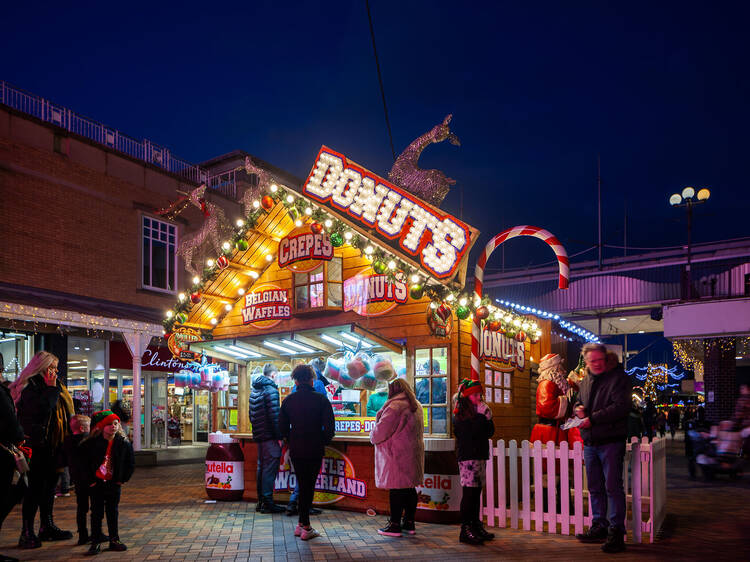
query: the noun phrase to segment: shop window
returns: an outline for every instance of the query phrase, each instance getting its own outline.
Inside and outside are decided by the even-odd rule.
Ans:
[[[512,373],[499,371],[486,367],[485,370],[485,379],[484,383],[485,389],[485,402],[492,403],[508,405],[512,404]]]
[[[415,391],[417,398],[423,407],[425,433],[447,435],[448,431],[448,396],[449,364],[448,347],[437,347],[436,348],[420,349],[415,350]]]
[[[329,262],[325,262],[309,273],[293,273],[295,307],[297,311],[327,309],[341,309],[343,304],[343,275],[342,258],[334,257]]]
[[[142,287],[160,291],[174,292],[176,285],[176,272],[177,262],[176,257],[177,237],[175,225],[149,217],[143,215],[142,220]]]

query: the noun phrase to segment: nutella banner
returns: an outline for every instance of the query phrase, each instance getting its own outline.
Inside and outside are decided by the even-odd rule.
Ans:
[[[224,461],[206,460],[206,469],[205,474],[206,488],[211,488],[221,490],[240,490],[244,489],[244,461]]]
[[[311,271],[320,265],[321,260],[330,261],[334,256],[333,246],[327,233],[321,232],[316,234],[311,231],[309,227],[305,226],[293,231],[279,242],[278,253],[278,264],[281,269],[288,266],[297,273],[303,273]]]
[[[462,490],[459,475],[431,474],[424,474],[422,485],[416,487],[418,502],[417,507],[424,510],[447,511],[459,511]]]
[[[371,172],[348,161],[345,156],[323,146],[303,188],[303,193],[336,210],[346,212],[351,220],[358,222],[367,229],[373,228],[385,241],[396,241],[402,250],[413,256],[418,256],[422,266],[437,278],[450,278],[457,270],[461,260],[469,248],[471,233],[467,225],[459,220],[428,205],[415,196],[399,188]]]
[[[246,294],[244,300],[244,306],[241,310],[243,320],[243,324],[250,324],[258,328],[269,328],[276,325],[283,319],[291,318],[291,309],[287,291],[271,284],[266,284],[256,288],[251,292]]]

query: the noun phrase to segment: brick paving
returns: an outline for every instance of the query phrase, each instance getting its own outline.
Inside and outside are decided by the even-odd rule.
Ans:
[[[376,531],[386,518],[329,509],[312,521],[323,536],[306,542],[294,537],[295,518],[280,514],[272,515],[255,513],[253,503],[237,502],[207,504],[202,486],[202,464],[138,468],[133,479],[125,488],[120,508],[121,537],[130,549],[123,553],[102,552],[95,560],[256,560],[260,561],[301,560],[585,560],[604,557],[597,545],[581,545],[574,538],[513,530],[493,529],[498,538],[482,547],[458,544],[458,527],[450,525],[418,524],[416,536],[397,539],[378,536]],[[662,538],[654,544],[629,545],[626,554],[615,556],[621,560],[746,560],[750,538],[750,477],[735,483],[721,477],[709,484],[687,480],[683,458],[676,454],[668,458],[668,514]],[[44,543],[43,548],[23,551],[16,547],[20,526],[20,509],[16,508],[0,531],[0,553],[26,560],[91,560],[83,555],[87,548],[75,546],[75,541]],[[75,497],[57,499],[54,517],[61,528],[74,530]]]

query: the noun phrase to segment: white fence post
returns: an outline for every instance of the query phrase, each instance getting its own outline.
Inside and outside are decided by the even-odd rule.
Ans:
[[[487,516],[487,526],[495,526],[495,485],[501,485],[500,480],[496,480],[494,476],[494,458],[497,452],[497,448],[492,446],[492,441],[490,438],[490,454],[487,462],[486,479],[486,505],[485,512]]]
[[[516,440],[511,440],[509,445],[508,452],[509,489],[510,503],[510,508],[511,528],[518,529],[518,522],[519,518],[518,507],[518,452]],[[505,503],[501,507],[505,509]]]
[[[547,490],[548,508],[546,512],[546,518],[548,525],[548,532],[552,534],[557,534],[557,513],[556,490],[556,446],[554,442],[548,441],[546,445],[545,450],[547,461]]]
[[[640,442],[634,437],[631,443],[631,474],[632,496],[632,525],[633,539],[636,544],[642,542],[642,491],[641,468],[642,464]],[[649,504],[654,504],[651,500]],[[649,490],[651,496],[652,490]]]
[[[521,465],[522,469],[522,515],[523,529],[529,531],[531,526],[531,520],[530,491],[531,487],[530,476],[530,443],[525,439],[522,443]]]
[[[573,448],[574,489],[574,530],[576,534],[583,532],[584,521],[583,504],[583,448],[581,442],[575,442]]]
[[[542,446],[541,441],[535,441],[533,445],[534,471],[534,487],[535,509],[534,513],[535,531],[542,532],[544,528],[543,494],[544,493],[543,476],[543,469]]]
[[[569,459],[569,450],[567,440],[560,443],[559,451],[560,473],[560,496],[561,534],[565,535],[569,535],[570,515],[569,510],[570,506]]]
[[[506,452],[505,443],[503,439],[498,442],[497,455],[497,480],[498,484],[497,493],[497,501],[498,503],[497,510],[499,522],[499,526],[503,528],[507,526],[507,514],[506,507],[507,503],[506,498],[506,466],[505,462]]]

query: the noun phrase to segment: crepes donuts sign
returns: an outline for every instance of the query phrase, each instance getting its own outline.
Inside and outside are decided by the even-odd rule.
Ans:
[[[323,146],[303,188],[304,194],[339,211],[345,211],[349,217],[367,228],[373,228],[385,239],[398,241],[400,248],[411,255],[418,256],[422,266],[438,279],[450,278],[456,271],[464,255],[470,246],[471,232],[467,225],[450,215],[444,213],[369,171],[348,161],[345,156]]]

